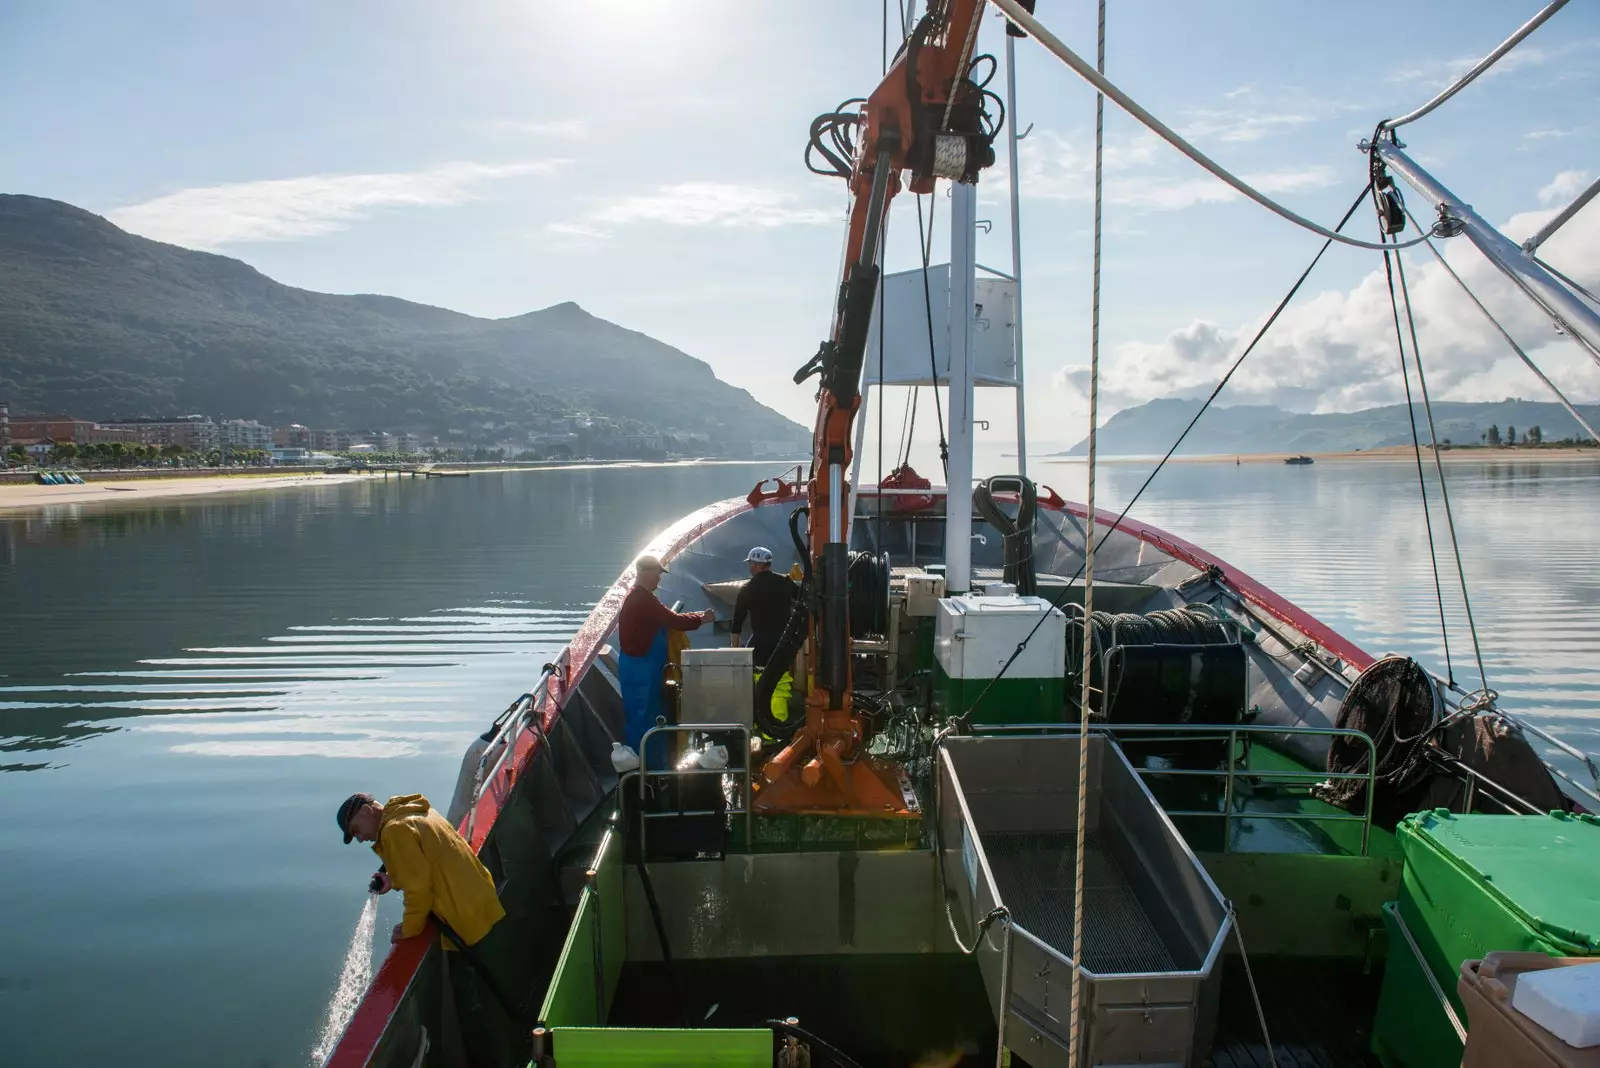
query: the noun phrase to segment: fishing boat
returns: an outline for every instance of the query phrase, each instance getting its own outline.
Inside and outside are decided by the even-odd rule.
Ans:
[[[1287,465],[1313,465],[1315,461],[1313,457],[1303,454],[1286,458],[1283,462]]]
[[[828,340],[796,379],[821,376],[813,460],[681,518],[643,548],[668,564],[660,600],[727,619],[753,544],[802,576],[796,609],[768,665],[729,645],[725,624],[695,632],[667,680],[667,711],[643,739],[644,767],[612,760],[626,729],[615,628],[635,571],[625,568],[557,658],[468,748],[451,816],[496,880],[521,955],[517,974],[498,976],[515,1062],[542,1066],[677,1065],[1452,1065],[1488,1027],[1466,988],[1489,953],[1521,949],[1556,957],[1599,956],[1600,768],[1578,749],[1501,708],[1486,676],[1474,690],[1403,655],[1374,656],[1205,546],[1093,503],[1094,416],[1091,412],[1089,499],[1075,504],[1027,477],[1020,417],[1017,474],[973,483],[973,388],[1021,389],[1020,254],[1009,273],[980,270],[974,259],[975,187],[997,140],[983,58],[970,55],[982,2],[949,0],[919,18],[880,87],[858,109],[819,116],[807,160],[850,183],[853,203],[840,301]],[[434,930],[393,946],[326,1063],[340,1068],[451,1064],[442,1005],[447,955]],[[858,410],[872,389],[911,384],[949,389],[948,489],[901,469],[875,486],[863,483]],[[1409,116],[1380,126],[1369,149],[1370,187],[1385,240],[1365,243],[1300,219],[1323,235],[1393,254],[1408,217],[1390,169],[1436,205],[1423,239],[1466,236],[1500,264],[1505,241],[1405,157],[1393,133]],[[879,272],[878,235],[902,177],[913,195],[951,184],[951,263],[896,276]],[[1024,33],[1191,157],[1203,158],[1011,0],[990,0],[1019,32],[1006,38],[1009,113],[1014,115],[1014,54]],[[1505,267],[1583,345],[1600,338],[1600,320],[1521,249]],[[797,691],[785,720],[755,672],[793,664]],[[1547,17],[1547,10],[1465,78],[1473,78]]]

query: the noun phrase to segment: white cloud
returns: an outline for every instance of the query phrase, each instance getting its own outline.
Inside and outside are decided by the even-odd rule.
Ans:
[[[490,133],[541,138],[579,139],[588,137],[590,130],[588,122],[581,119],[574,119],[551,121],[531,121],[512,119],[488,119],[478,123],[479,127]]]
[[[550,224],[549,231],[571,237],[605,238],[616,228],[640,223],[690,228],[745,228],[768,229],[788,226],[837,225],[842,219],[841,210],[825,208],[782,190],[737,183],[687,182],[662,187],[651,193],[631,195],[599,206],[577,220]]]
[[[1540,140],[1561,139],[1574,136],[1580,132],[1580,128],[1559,129],[1554,127],[1530,131],[1523,136],[1527,140]]]
[[[120,207],[106,213],[111,222],[131,232],[189,247],[213,249],[237,243],[293,240],[336,232],[385,208],[457,205],[479,198],[481,186],[500,179],[552,172],[566,160],[498,164],[452,162],[421,171],[360,174],[331,174],[243,182],[185,189],[137,204]]]
[[[1507,54],[1481,76],[1480,80],[1510,74],[1523,69],[1544,67],[1560,60],[1600,48],[1600,38],[1582,38],[1551,47],[1541,47],[1524,43]],[[1389,81],[1403,83],[1420,83],[1424,88],[1441,89],[1453,82],[1481,60],[1481,54],[1442,60],[1427,60],[1397,70],[1389,76]]]
[[[1176,155],[1154,136],[1144,133],[1106,146],[1104,194],[1107,204],[1154,211],[1177,211],[1199,204],[1227,202],[1240,196],[1235,191]],[[1023,142],[1019,160],[1024,194],[1030,197],[1079,201],[1093,198],[1093,146],[1081,147],[1052,131],[1037,131]],[[1266,194],[1278,195],[1324,187],[1336,180],[1333,171],[1323,165],[1298,169],[1241,174],[1244,180]],[[1166,162],[1169,156],[1175,170],[1157,169],[1156,163]]]
[[[1349,291],[1325,291],[1290,306],[1227,387],[1226,403],[1269,403],[1304,411],[1348,411],[1404,399],[1386,280],[1380,264]],[[1430,392],[1435,399],[1480,400],[1515,395],[1544,398],[1544,390],[1427,250],[1419,250],[1407,256],[1406,271]],[[1231,327],[1197,319],[1158,340],[1129,342],[1116,346],[1102,362],[1101,398],[1108,407],[1125,407],[1158,397],[1206,395],[1259,325],[1259,321]],[[1445,243],[1446,255],[1455,270],[1548,374],[1574,399],[1600,398],[1600,368],[1554,331],[1548,318],[1517,292],[1464,238]],[[1600,284],[1600,210],[1583,211],[1549,241],[1544,253],[1588,287]],[[1548,209],[1515,214],[1502,228],[1513,241],[1530,234],[1554,213]],[[1565,172],[1539,194],[1545,203],[1561,203],[1586,180],[1580,172]],[[1087,382],[1082,366],[1065,366],[1054,376],[1057,387],[1082,392]]]
[[[1228,143],[1253,142],[1316,121],[1314,116],[1301,111],[1272,113],[1252,109],[1241,111],[1206,108],[1194,108],[1189,111],[1189,119],[1179,131],[1187,138],[1198,141],[1210,140]]]
[[[1568,170],[1559,173],[1552,182],[1540,189],[1538,197],[1541,204],[1551,207],[1561,208],[1570,202],[1592,183],[1593,176],[1586,171]]]

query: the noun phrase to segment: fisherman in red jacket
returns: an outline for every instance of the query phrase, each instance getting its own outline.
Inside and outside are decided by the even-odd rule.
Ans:
[[[618,672],[625,713],[625,743],[636,755],[643,736],[663,713],[662,690],[663,674],[668,658],[667,630],[691,631],[716,618],[712,609],[694,613],[677,613],[662,603],[655,593],[667,568],[657,556],[644,554],[636,560],[634,584],[623,603],[618,619],[619,668]]]

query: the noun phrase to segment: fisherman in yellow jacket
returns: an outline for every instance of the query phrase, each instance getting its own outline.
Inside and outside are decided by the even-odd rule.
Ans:
[[[385,862],[377,881],[380,893],[394,887],[404,894],[403,922],[394,929],[393,942],[421,934],[431,913],[446,922],[468,947],[478,943],[504,915],[491,875],[452,826],[419,794],[395,796],[380,806],[370,794],[355,794],[341,804],[338,820],[347,844],[352,839],[373,843],[373,851]]]
[[[419,794],[394,796],[380,806],[370,794],[360,793],[348,797],[338,808],[337,819],[346,844],[353,839],[368,843],[385,864],[372,880],[372,888],[380,893],[399,888],[404,898],[403,921],[393,929],[392,942],[423,934],[430,915],[443,922],[469,948],[470,968],[457,964],[447,967],[463,1032],[474,1065],[504,1063],[503,1057],[488,1039],[488,1031],[503,1032],[503,1028],[485,1028],[478,1016],[498,1000],[504,1013],[516,1016],[493,976],[482,971],[503,972],[508,949],[497,926],[505,915],[491,875],[456,829]],[[445,951],[457,949],[450,938],[444,939]]]

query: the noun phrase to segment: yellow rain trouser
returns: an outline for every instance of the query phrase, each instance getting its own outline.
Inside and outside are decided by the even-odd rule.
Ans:
[[[787,720],[789,713],[789,704],[792,693],[792,673],[786,670],[781,676],[776,685],[771,696],[770,707],[773,718],[781,723]],[[758,671],[756,675],[756,681],[759,686],[761,675]]]

